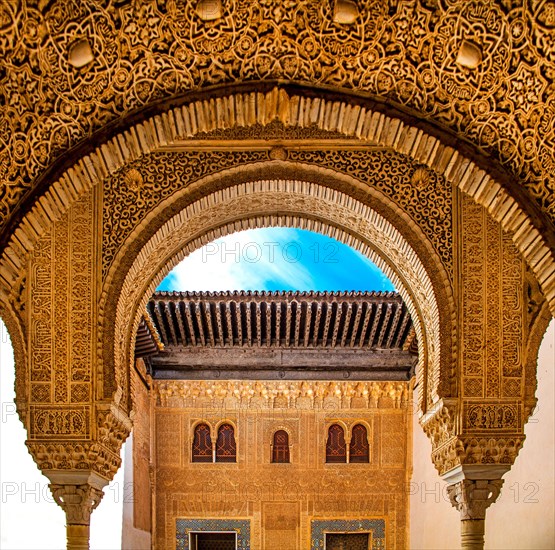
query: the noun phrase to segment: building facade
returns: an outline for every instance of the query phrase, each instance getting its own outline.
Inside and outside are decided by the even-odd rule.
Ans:
[[[137,361],[133,379],[134,401],[141,404],[134,423],[132,459],[126,467],[132,470],[134,499],[123,514],[131,516],[123,531],[123,548],[260,548],[280,550],[303,548],[406,548],[408,544],[409,490],[412,453],[412,388],[417,352],[414,329],[406,307],[395,293],[160,293],[152,297],[135,346]]]

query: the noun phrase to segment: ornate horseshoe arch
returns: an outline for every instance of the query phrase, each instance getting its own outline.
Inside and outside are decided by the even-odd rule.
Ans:
[[[441,474],[457,472],[449,496],[462,515],[464,544],[482,548],[484,509],[498,496],[502,474],[513,463],[524,440],[524,426],[534,405],[538,345],[548,321],[555,313],[555,65],[553,0],[515,2],[311,0],[260,2],[247,0],[141,1],[0,1],[0,97],[0,311],[14,344],[18,410],[28,431],[28,446],[40,469],[50,477],[54,497],[66,512],[68,539],[87,548],[90,512],[99,502],[102,487],[118,469],[120,445],[131,429],[128,377],[136,319],[152,286],[180,257],[213,237],[243,228],[277,224],[311,228],[334,236],[370,255],[392,277],[409,305],[419,331],[421,424],[432,441],[432,459]]]
[[[441,364],[453,366],[441,356],[449,353],[449,347],[442,344],[439,318],[451,316],[454,309],[445,281],[433,281],[421,259],[403,235],[387,220],[370,207],[347,195],[315,183],[295,180],[259,179],[252,181],[247,179],[245,183],[224,188],[191,203],[164,223],[140,249],[126,272],[119,295],[106,294],[102,303],[117,303],[114,326],[114,363],[117,387],[126,388],[125,376],[133,357],[133,337],[148,299],[164,276],[185,256],[204,244],[220,236],[242,229],[273,226],[289,226],[306,228],[332,236],[369,256],[389,276],[401,293],[411,312],[418,336],[420,359],[418,370],[423,395],[421,405],[423,409],[439,400],[438,384],[441,377]],[[240,174],[221,174],[222,179],[248,178],[248,172],[259,172],[260,168],[253,170],[242,166]],[[281,161],[269,162],[270,173],[284,167]],[[111,272],[122,272],[121,265],[117,260],[113,265]],[[118,256],[129,261],[129,255],[123,249]],[[436,260],[434,274],[441,271]],[[425,262],[430,266],[432,259],[427,257]],[[164,205],[160,205],[159,211],[167,210]],[[442,285],[442,289],[437,291],[433,288]],[[289,167],[291,173],[295,172],[295,167]],[[209,186],[209,181],[198,185]],[[436,292],[442,297],[439,301]]]
[[[450,296],[457,273],[456,244],[453,238],[462,204],[481,204],[503,227],[519,229],[507,235],[531,266],[546,297],[550,303],[553,270],[551,251],[543,238],[504,187],[459,150],[408,122],[406,117],[398,118],[358,99],[338,101],[313,93],[303,97],[276,85],[263,93],[233,93],[184,103],[129,127],[78,160],[60,176],[27,214],[2,254],[2,284],[6,303],[15,310],[26,282],[19,276],[40,242],[56,223],[74,209],[91,207],[89,218],[97,225],[99,248],[95,253],[101,265],[103,288],[122,285],[122,272],[111,268],[115,258],[123,249],[133,259],[150,236],[148,232],[159,228],[167,218],[204,195],[236,184],[216,176],[237,166],[252,164],[251,181],[262,180],[321,182],[333,192],[340,191],[363,203],[372,196],[372,209],[390,220],[406,236],[412,231],[419,236],[409,243],[420,258],[437,258],[426,264],[436,292]],[[432,405],[440,395],[450,398],[459,395],[456,350],[447,351],[456,340],[454,308],[434,321],[440,328],[441,352],[436,348],[430,357],[440,357],[441,368],[434,368],[433,394],[424,408]],[[95,385],[95,399],[108,400],[117,391],[113,366],[114,349],[109,342],[97,352],[100,370]],[[270,162],[293,166],[298,171],[305,165],[314,167],[312,177],[292,170],[266,175],[261,168]],[[116,302],[100,300],[99,316],[109,319],[105,308]],[[114,328],[101,325],[100,343]],[[175,166],[173,159],[180,159],[179,170],[169,173],[164,167]],[[171,201],[184,188],[182,205]],[[133,231],[140,237],[122,247]],[[159,216],[158,204],[165,204],[168,211]],[[202,189],[202,181],[212,178],[210,188]],[[450,300],[437,299],[443,305]]]

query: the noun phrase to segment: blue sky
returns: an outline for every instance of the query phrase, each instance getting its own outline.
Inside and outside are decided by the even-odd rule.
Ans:
[[[242,231],[219,239],[194,252],[186,258],[164,279],[157,290],[203,290],[207,291],[230,290],[308,290],[331,291],[371,290],[386,291],[394,290],[393,285],[377,266],[362,254],[339,242],[326,236],[308,231],[289,228],[268,228]]]

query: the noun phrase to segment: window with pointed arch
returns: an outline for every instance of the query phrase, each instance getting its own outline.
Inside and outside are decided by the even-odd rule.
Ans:
[[[279,430],[274,433],[273,437],[272,452],[272,463],[290,463],[289,438],[289,434],[284,430]]]
[[[333,424],[328,429],[328,436],[326,444],[326,463],[346,463],[347,459],[346,446],[344,430],[339,424]]]
[[[212,462],[213,458],[212,441],[210,432],[210,428],[207,424],[201,423],[196,426],[194,430],[194,434],[192,452],[192,462]]]
[[[369,463],[369,446],[366,426],[362,424],[356,424],[353,428],[351,434],[351,439],[349,449],[349,463]]]
[[[233,425],[228,424],[219,425],[216,446],[216,462],[236,462],[236,444]]]

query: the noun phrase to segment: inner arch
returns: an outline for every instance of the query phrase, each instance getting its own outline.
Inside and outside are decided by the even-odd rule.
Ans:
[[[185,208],[165,223],[142,248],[128,272],[118,300],[115,324],[115,350],[116,382],[119,387],[125,387],[125,379],[133,353],[132,340],[147,302],[160,282],[184,257],[203,245],[225,234],[249,228],[276,226],[305,228],[331,236],[366,255],[380,267],[399,291],[413,318],[419,344],[419,377],[421,381],[421,404],[425,409],[424,394],[429,405],[437,400],[441,352],[438,303],[431,278],[418,255],[396,228],[371,208],[341,193],[319,186],[296,181],[273,181],[259,181],[254,185],[240,185],[216,192]],[[256,201],[253,196],[251,187],[256,189]]]

